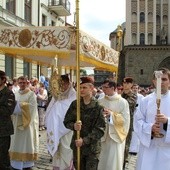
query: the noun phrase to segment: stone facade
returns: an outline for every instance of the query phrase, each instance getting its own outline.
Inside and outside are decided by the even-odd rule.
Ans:
[[[57,7],[54,3],[54,6],[57,9],[53,10],[49,7],[54,7],[48,4],[51,1],[45,0],[41,0],[23,1],[15,0],[17,1],[12,1],[0,0],[0,28],[5,27],[22,27],[43,26],[65,26],[67,16],[57,14],[57,12],[63,11]],[[7,76],[11,79],[14,77],[18,77],[22,75],[27,76],[30,78],[33,77],[39,77],[41,71],[42,72],[43,72],[46,77],[48,75],[47,70],[47,68],[41,67],[28,62],[23,60],[22,56],[17,56],[13,57],[10,55],[1,51],[0,52],[0,70],[1,70],[5,71]],[[65,3],[65,0],[61,0],[60,3],[64,1]],[[70,9],[68,11],[69,12],[71,16]],[[66,8],[64,11],[67,11]],[[60,4],[59,5],[61,8]]]
[[[170,0],[126,0],[126,26],[125,39],[121,40],[125,42],[120,53],[119,61],[118,74],[118,83],[121,83],[124,77],[128,76],[132,76],[134,78],[135,82],[142,86],[149,86],[153,83],[151,82],[152,78],[152,75],[154,71],[161,67],[165,67],[170,69],[170,19],[169,21],[170,15]],[[115,41],[112,38],[111,41]]]
[[[170,5],[170,0],[126,0],[126,31],[125,40],[124,44],[127,46],[128,45],[148,45],[153,44],[151,45],[164,44],[170,44],[170,26],[169,28],[170,22],[169,18],[170,16]],[[164,31],[164,35],[162,37],[162,35],[163,30]],[[163,42],[161,41],[164,40]]]
[[[151,85],[152,75],[154,71],[161,67],[165,67],[169,69],[170,69],[170,45],[166,46],[126,46],[122,51],[119,59],[118,78],[118,82],[121,83],[124,77],[128,76],[132,76],[134,78],[135,82],[142,86],[149,86]]]

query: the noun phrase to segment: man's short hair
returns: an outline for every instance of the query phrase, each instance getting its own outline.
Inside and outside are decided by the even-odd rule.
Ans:
[[[104,80],[102,84],[104,84],[108,83],[108,86],[111,87],[112,87],[116,88],[117,86],[116,82],[115,82],[111,80],[107,79],[105,80]]]
[[[126,77],[123,79],[123,83],[133,83],[133,78],[131,77]]]
[[[167,74],[170,81],[170,70],[167,68],[161,67],[163,68],[159,68],[158,71],[162,71],[163,74]],[[155,71],[153,74],[153,79],[155,79]]]
[[[27,78],[23,76],[19,76],[21,77],[18,77],[18,81],[21,80],[26,80],[27,82]]]
[[[132,87],[137,86],[139,87],[139,85],[135,83],[135,85],[134,83]]]

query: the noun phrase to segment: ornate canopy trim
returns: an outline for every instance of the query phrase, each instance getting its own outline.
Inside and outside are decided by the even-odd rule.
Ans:
[[[75,49],[76,45],[75,30],[73,27],[2,27],[0,30],[0,52],[4,54],[10,54],[10,56],[24,59],[25,61],[36,63],[41,65],[52,66],[53,64],[52,60],[57,56],[60,62],[58,64],[59,67],[76,67],[76,53]],[[113,49],[107,46],[85,33],[81,31],[80,34],[80,54],[81,66],[91,66],[101,68],[108,70],[113,70],[113,71],[117,70],[118,64],[118,59],[119,53]]]

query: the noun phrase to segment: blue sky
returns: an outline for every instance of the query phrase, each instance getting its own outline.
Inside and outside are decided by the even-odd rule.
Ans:
[[[80,9],[79,14],[80,12],[80,29],[85,32],[92,36],[103,43],[109,46],[110,46],[109,35],[109,34],[117,28],[117,25],[121,25],[125,20],[125,1],[127,0],[79,0],[79,5]],[[75,0],[72,1],[70,0],[71,4],[71,10],[72,16],[68,17],[67,21],[71,24],[73,24],[74,19],[73,14],[75,11]]]

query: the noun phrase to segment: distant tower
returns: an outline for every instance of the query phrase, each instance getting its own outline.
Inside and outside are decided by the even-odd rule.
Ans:
[[[170,0],[126,0],[126,25],[125,46],[128,45],[170,45]]]

